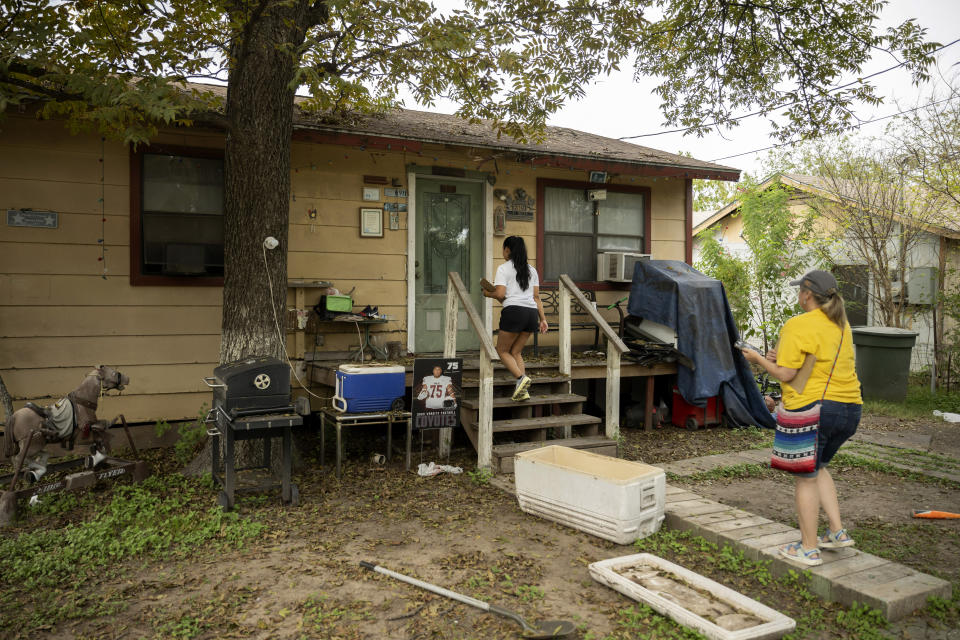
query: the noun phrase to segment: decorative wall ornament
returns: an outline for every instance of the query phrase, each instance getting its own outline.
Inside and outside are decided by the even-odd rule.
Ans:
[[[534,217],[535,201],[533,197],[527,194],[523,188],[517,188],[512,195],[506,193],[505,204],[505,212],[507,220],[529,221],[533,221]]]
[[[497,205],[494,212],[493,229],[495,236],[501,236],[506,235],[505,231],[506,213],[504,206]]]

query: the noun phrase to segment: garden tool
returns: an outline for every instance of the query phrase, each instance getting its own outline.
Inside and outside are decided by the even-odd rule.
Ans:
[[[485,611],[509,618],[523,627],[523,638],[540,639],[560,638],[575,632],[575,626],[571,621],[553,620],[546,620],[536,626],[529,623],[517,613],[446,589],[390,570],[383,567],[369,562],[361,561],[360,565],[364,568],[393,578]]]

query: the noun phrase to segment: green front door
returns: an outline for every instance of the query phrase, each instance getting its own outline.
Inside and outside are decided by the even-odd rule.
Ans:
[[[431,178],[418,178],[416,182],[416,253],[414,273],[415,277],[415,352],[420,353],[438,353],[444,350],[445,306],[449,271],[458,272],[471,295],[474,305],[482,317],[482,297],[478,283],[482,276],[483,255],[482,188],[481,183]],[[479,340],[461,306],[458,323],[457,351],[479,348]]]

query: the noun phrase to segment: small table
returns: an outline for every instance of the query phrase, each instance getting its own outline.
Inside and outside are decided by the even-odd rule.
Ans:
[[[342,426],[349,426],[384,424],[388,425],[387,438],[387,461],[391,460],[392,450],[392,428],[395,423],[402,421],[406,422],[405,462],[406,470],[410,470],[411,457],[412,414],[408,412],[389,411],[365,413],[346,413],[340,412],[330,407],[325,407],[319,410],[321,424],[321,444],[320,459],[322,468],[325,457],[325,429],[327,421],[332,421],[336,429],[336,476],[339,481],[341,474],[342,448]]]
[[[387,354],[385,350],[373,344],[370,339],[370,331],[372,325],[388,323],[388,319],[378,318],[358,318],[354,316],[348,316],[341,318],[334,318],[331,322],[338,322],[355,324],[363,327],[363,337],[359,349],[353,353],[352,359],[360,361],[365,350],[382,360],[387,360]]]

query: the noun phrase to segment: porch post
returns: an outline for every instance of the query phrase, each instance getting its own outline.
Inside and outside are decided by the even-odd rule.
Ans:
[[[444,358],[456,358],[456,349],[458,304],[456,288],[452,279],[448,275],[447,290],[447,296],[445,313]],[[452,428],[442,428],[439,433],[438,456],[444,460],[449,458],[452,439]]]
[[[481,348],[480,353],[479,386],[478,445],[478,468],[490,468],[492,460],[492,442],[493,438],[492,421],[493,393],[493,363],[486,349]]]
[[[559,368],[561,375],[570,377],[572,373],[571,316],[571,292],[563,281],[562,275],[559,283],[559,322],[558,326],[559,340]]]
[[[606,396],[606,437],[616,441],[619,437],[619,413],[621,369],[621,355],[613,340],[607,340]]]

